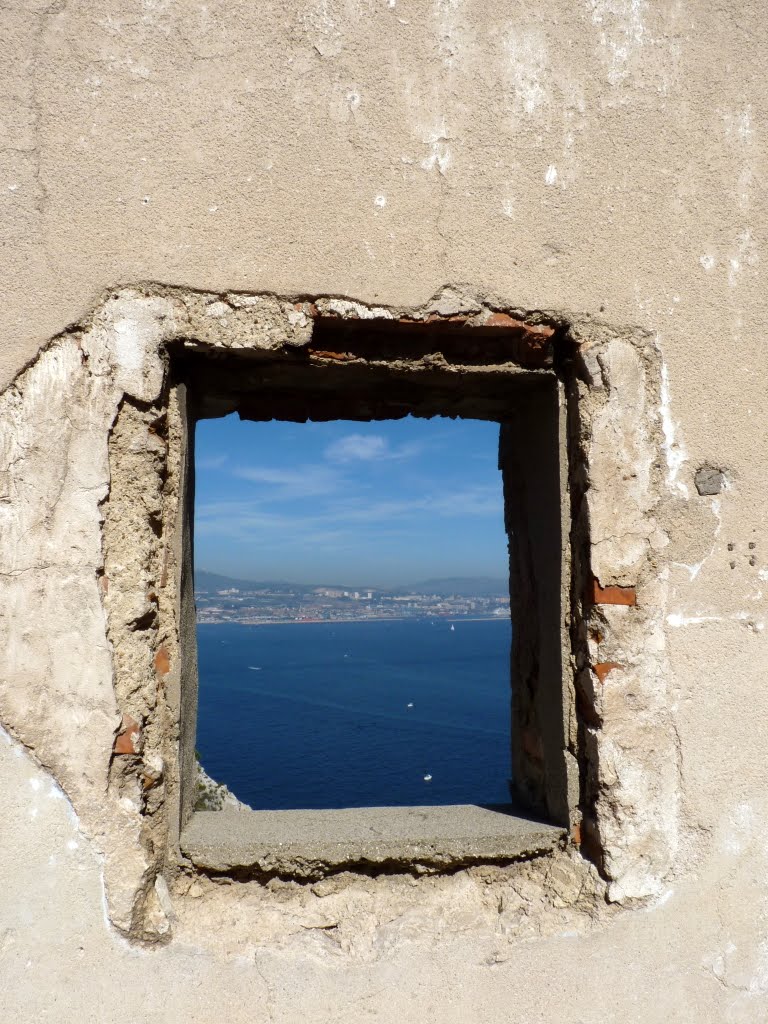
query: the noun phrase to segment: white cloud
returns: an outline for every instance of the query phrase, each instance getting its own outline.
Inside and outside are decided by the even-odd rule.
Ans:
[[[394,520],[418,516],[427,521],[430,516],[439,518],[503,516],[503,501],[500,487],[474,487],[461,490],[439,491],[418,497],[389,500],[370,501],[358,498],[351,499],[331,511],[331,515],[342,521],[353,523],[378,522],[388,523]]]
[[[388,453],[389,447],[387,440],[379,435],[348,434],[331,443],[325,450],[325,456],[329,461],[342,463],[354,461],[366,461],[386,457]]]
[[[269,493],[252,502],[245,499],[216,501],[199,503],[196,509],[195,532],[208,535],[226,535],[242,539],[259,538],[265,542],[282,541],[291,537],[291,543],[341,541],[352,533],[363,537],[367,529],[374,529],[379,537],[382,530],[395,531],[407,537],[415,519],[428,524],[430,517],[437,519],[465,518],[469,520],[493,517],[502,520],[503,506],[500,488],[476,487],[410,498],[373,500],[359,496],[346,495],[343,499],[321,501],[310,510],[301,505],[277,511],[263,507],[276,497]],[[285,485],[278,487],[282,499],[285,495]]]
[[[331,494],[338,489],[340,482],[338,474],[333,470],[324,466],[305,465],[292,469],[283,469],[270,467],[248,466],[237,467],[233,472],[238,478],[266,486],[260,490],[259,499],[273,501]]]
[[[342,463],[357,461],[369,461],[385,459],[402,459],[414,457],[422,452],[423,446],[416,442],[411,442],[392,448],[386,438],[380,435],[366,435],[354,433],[342,437],[331,443],[325,450],[325,458],[331,462]]]

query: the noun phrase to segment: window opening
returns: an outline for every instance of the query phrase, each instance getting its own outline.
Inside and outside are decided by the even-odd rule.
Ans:
[[[196,747],[204,770],[197,794],[198,809],[215,809],[232,800],[206,779],[210,776],[254,809],[324,808],[508,803],[510,770],[510,624],[507,543],[498,455],[498,423],[440,417],[360,422],[242,422],[233,415],[198,422],[196,432],[195,553],[199,691]]]
[[[443,865],[514,858],[524,851],[547,849],[560,841],[578,794],[568,750],[572,708],[565,611],[568,604],[568,502],[564,387],[552,369],[551,327],[532,327],[501,313],[474,324],[461,317],[414,319],[323,317],[313,306],[310,344],[276,350],[211,349],[193,342],[172,354],[182,440],[179,593],[179,628],[182,652],[179,677],[179,842],[181,853],[202,870],[318,877],[341,866],[418,864],[439,870]],[[485,453],[492,467],[497,457],[503,483],[503,516],[510,556],[500,571],[510,579],[513,679],[511,718],[511,802],[488,808],[495,796],[473,795],[474,804],[374,806],[344,807],[267,809],[248,810],[244,803],[212,812],[199,811],[199,771],[195,753],[199,689],[193,580],[194,459],[195,425],[235,412],[246,422],[296,424],[310,433],[326,424],[352,420],[358,435],[410,416],[427,425],[444,416],[456,423],[480,420],[495,436]],[[318,516],[318,494],[295,501],[313,526]],[[506,796],[510,773],[505,764],[497,776]],[[435,772],[428,763],[422,763],[420,784]],[[299,441],[294,448],[298,464],[305,449]],[[357,580],[337,580],[345,589]]]

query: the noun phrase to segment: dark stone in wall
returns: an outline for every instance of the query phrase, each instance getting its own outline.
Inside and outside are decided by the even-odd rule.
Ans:
[[[720,469],[709,466],[702,466],[697,471],[694,478],[695,485],[699,495],[704,496],[715,495],[721,493],[724,487],[725,481],[725,475]]]

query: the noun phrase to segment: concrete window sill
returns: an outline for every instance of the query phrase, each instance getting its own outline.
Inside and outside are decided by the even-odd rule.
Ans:
[[[429,807],[372,807],[353,809],[265,811],[242,810],[195,812],[181,836],[181,850],[197,868],[218,873],[249,871],[312,878],[344,868],[387,871],[413,868],[438,870],[455,865],[510,861],[547,853],[559,845],[567,835],[563,828],[516,816],[511,805],[492,808],[470,805]]]

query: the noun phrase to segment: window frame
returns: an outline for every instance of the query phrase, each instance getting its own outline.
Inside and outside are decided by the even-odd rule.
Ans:
[[[527,851],[552,847],[562,841],[578,812],[573,758],[567,755],[574,689],[569,670],[565,606],[569,598],[569,522],[564,387],[552,367],[550,327],[532,327],[533,350],[523,344],[528,327],[498,314],[499,325],[475,327],[465,319],[394,322],[386,317],[346,320],[339,317],[315,317],[311,343],[299,353],[280,351],[254,359],[251,352],[179,352],[172,359],[172,384],[183,423],[180,612],[184,642],[179,700],[179,848],[199,869],[294,873],[311,860],[313,875],[379,863],[411,865],[417,858],[424,869],[451,864],[516,859]],[[501,425],[500,457],[512,572],[512,618],[514,622],[511,675],[524,681],[512,689],[513,802],[503,815],[479,808],[459,807],[454,810],[455,829],[445,828],[439,809],[422,808],[429,840],[415,834],[409,844],[390,837],[407,835],[408,808],[388,817],[384,840],[371,844],[371,825],[361,812],[357,837],[344,816],[332,810],[311,813],[286,811],[194,811],[195,785],[194,737],[197,697],[193,575],[194,427],[198,420],[232,411],[247,419],[301,421],[308,419],[364,420],[443,415],[491,420]],[[336,838],[341,831],[347,838],[318,845],[313,841],[318,832]]]

